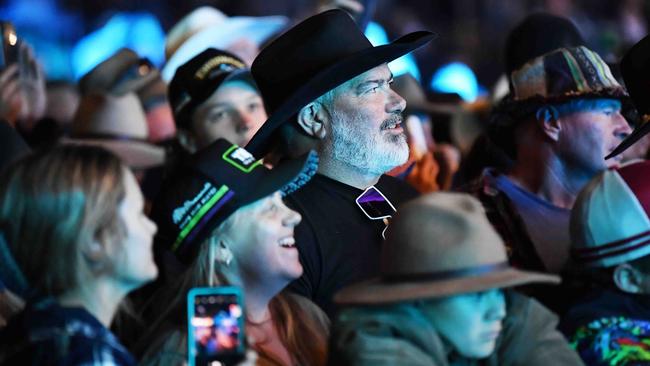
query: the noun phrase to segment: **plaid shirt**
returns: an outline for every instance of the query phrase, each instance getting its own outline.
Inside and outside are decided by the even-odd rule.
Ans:
[[[62,307],[50,298],[28,304],[23,312],[12,318],[6,328],[0,332],[0,365],[42,365],[61,366],[65,365],[88,366],[128,366],[135,365],[135,361],[129,353],[119,342],[114,335],[89,313],[81,308],[70,308]]]
[[[532,240],[527,232],[524,222],[512,202],[505,193],[499,190],[491,184],[488,175],[493,173],[484,172],[484,174],[478,179],[459,190],[468,193],[480,200],[486,212],[488,219],[504,241],[510,264],[518,268],[545,272],[546,268],[536,251]]]

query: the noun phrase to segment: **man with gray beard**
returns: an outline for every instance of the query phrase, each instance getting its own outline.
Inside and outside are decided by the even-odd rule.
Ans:
[[[302,277],[291,285],[291,289],[311,299],[330,315],[334,312],[332,295],[346,285],[378,275],[380,246],[390,218],[399,204],[418,195],[415,189],[403,182],[383,174],[408,160],[409,150],[402,126],[402,113],[406,106],[405,100],[391,89],[392,75],[387,63],[425,44],[434,37],[430,32],[416,32],[405,36],[388,45],[373,47],[346,12],[334,9],[311,17],[286,32],[266,47],[254,62],[251,69],[270,116],[246,148],[257,156],[266,156],[266,161],[301,155],[308,149],[316,149],[321,157],[317,173],[302,189],[285,198],[287,204],[300,213],[304,220],[295,228],[295,244],[298,248],[303,271]]]

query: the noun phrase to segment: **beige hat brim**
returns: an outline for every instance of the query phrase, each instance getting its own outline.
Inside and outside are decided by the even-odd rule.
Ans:
[[[483,291],[494,288],[501,288],[512,287],[530,283],[542,283],[557,284],[561,281],[558,276],[533,272],[523,271],[511,268],[506,269],[476,276],[426,282],[387,282],[380,279],[374,279],[366,281],[344,288],[334,296],[334,302],[342,304],[378,304],[455,295],[459,294]]]
[[[140,141],[115,140],[107,139],[78,139],[63,139],[63,143],[92,145],[102,147],[112,152],[116,155],[129,167],[135,169],[145,169],[160,166],[165,163],[165,152],[164,148],[146,142]]]

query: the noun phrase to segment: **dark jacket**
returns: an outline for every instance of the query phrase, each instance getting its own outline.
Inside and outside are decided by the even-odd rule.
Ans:
[[[347,308],[340,313],[333,327],[330,345],[329,365],[378,365],[457,366],[461,365],[504,366],[524,365],[529,366],[545,366],[582,365],[580,358],[570,347],[560,332],[556,331],[557,317],[533,299],[511,292],[507,292],[507,315],[504,321],[504,329],[497,342],[497,348],[489,358],[482,360],[471,360],[456,356],[443,342],[434,328],[411,303],[400,303],[383,306]]]
[[[83,308],[75,308],[63,307],[51,298],[47,298],[34,302],[29,302],[23,311],[10,319],[9,325],[0,332],[0,365],[69,366],[79,365],[126,366],[135,365],[135,361],[128,351],[122,346],[112,333],[95,318]]]

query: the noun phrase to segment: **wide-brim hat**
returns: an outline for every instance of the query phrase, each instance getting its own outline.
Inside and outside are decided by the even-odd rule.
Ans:
[[[218,139],[207,147],[190,156],[170,174],[152,207],[151,216],[158,226],[158,231],[155,242],[156,249],[173,253],[180,263],[187,265],[193,260],[202,242],[223,222],[239,208],[279,191],[286,195],[298,189],[311,179],[316,172],[318,163],[318,156],[313,150],[299,158],[285,161],[271,169],[264,167],[261,159],[257,159],[244,149],[223,139]]]
[[[623,140],[605,159],[608,159],[621,153],[641,138],[650,132],[650,97],[650,36],[647,36],[632,47],[623,57],[620,64],[620,69],[623,79],[632,101],[639,113],[641,122],[628,137]]]
[[[613,76],[609,67],[598,54],[583,46],[560,48],[533,59],[528,62],[510,75],[512,87],[510,98],[506,98],[498,107],[498,111],[518,116],[533,114],[541,105],[559,104],[576,99],[588,99],[607,98],[625,100],[629,97],[626,91]]]
[[[381,276],[343,289],[334,296],[335,302],[350,304],[376,304],[441,297],[533,283],[559,283],[558,276],[515,269],[508,264],[504,243],[489,222],[480,202],[467,194],[451,193],[434,193],[423,196],[400,207],[388,228],[386,239],[382,247],[380,268]]]
[[[650,161],[639,161],[605,171],[595,177],[586,185],[578,196],[572,210],[570,225],[571,239],[571,257],[574,267],[610,267],[650,255],[650,187],[647,183],[650,179]]]
[[[97,65],[80,79],[79,83],[79,87],[81,94],[103,93],[109,93],[117,95],[122,95],[129,92],[137,92],[155,81],[160,75],[158,70],[147,60],[141,57],[135,52],[127,48],[122,48]]]
[[[269,117],[246,147],[254,154],[262,156],[268,151],[270,138],[279,126],[286,122],[304,106],[345,82],[377,66],[395,59],[424,45],[435,37],[433,33],[426,31],[419,31],[408,34],[388,44],[374,47],[359,28],[349,14],[342,10],[335,9],[318,14],[307,19],[282,34],[261,51],[253,63],[251,70],[263,98],[266,110]]]
[[[504,49],[505,49],[505,66],[507,75],[520,68],[526,63],[534,58],[562,47],[577,47],[585,44],[584,40],[575,24],[570,19],[547,13],[540,12],[529,15],[519,23],[509,32]]]
[[[83,96],[72,123],[71,130],[71,135],[69,139],[64,139],[65,143],[87,144],[101,146],[115,153],[129,167],[137,169],[144,169],[162,165],[165,161],[165,152],[164,148],[148,142],[148,128],[145,114],[138,98],[134,93],[129,93],[122,96],[115,96],[107,94],[91,94]]]
[[[190,36],[184,39],[180,38],[178,45],[168,47],[168,59],[161,72],[163,79],[168,82],[172,79],[177,68],[208,48],[226,49],[235,41],[242,38],[247,39],[259,47],[269,38],[280,31],[290,22],[285,16],[276,16],[254,17],[246,16],[228,17],[215,8],[201,7],[203,13],[209,12],[213,13],[210,18],[209,24],[196,29],[189,27],[184,28],[186,32],[192,32]]]

